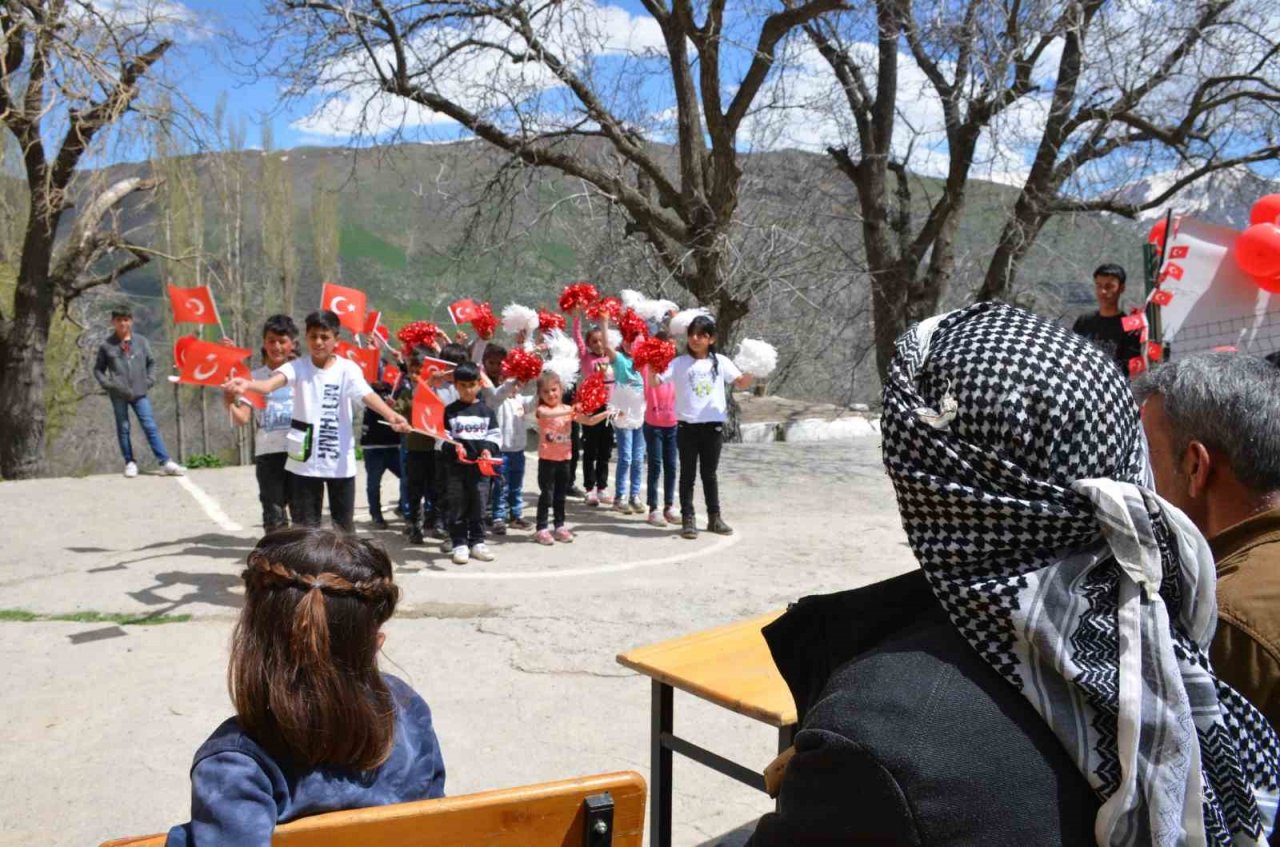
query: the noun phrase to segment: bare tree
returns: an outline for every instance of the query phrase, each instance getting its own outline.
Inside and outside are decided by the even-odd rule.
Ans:
[[[626,213],[629,233],[646,240],[671,281],[716,312],[726,342],[750,308],[751,291],[733,280],[729,253],[742,173],[737,145],[739,131],[773,68],[777,52],[797,27],[843,5],[843,0],[805,0],[787,8],[726,10],[724,0],[713,0],[698,10],[687,0],[641,0],[645,11],[620,35],[616,8],[604,9],[590,0],[543,4],[526,0],[487,0],[477,3],[428,2],[393,6],[377,0],[274,0],[288,35],[298,46],[281,69],[295,93],[322,91],[330,96],[327,115],[348,118],[354,133],[393,132],[424,115],[442,116],[528,165],[548,167],[583,181]],[[660,85],[669,95],[669,107],[656,114],[644,86]],[[649,142],[658,135],[672,138],[674,156]]]
[[[972,176],[1015,181],[1019,188],[986,265],[977,299],[1008,298],[1017,271],[1046,223],[1056,215],[1106,211],[1127,216],[1167,203],[1178,191],[1215,172],[1277,157],[1280,120],[1280,5],[1273,0],[1208,0],[1155,6],[1133,0],[1077,0],[1070,2],[887,0],[807,23],[809,40],[838,80],[845,140],[828,148],[829,155],[856,188],[863,249],[871,280],[878,366],[885,373],[896,336],[911,322],[934,313],[954,271],[956,234]],[[1163,190],[1137,199],[1126,189],[1138,176],[1169,172]]]
[[[312,188],[310,209],[313,251],[313,258],[318,276],[322,282],[339,282],[340,218],[337,189],[329,185],[330,179],[326,170],[321,169]]]
[[[124,238],[110,220],[118,204],[134,192],[151,190],[155,181],[138,176],[122,179],[81,200],[75,222],[59,240],[60,223],[73,202],[72,182],[84,156],[140,103],[141,84],[150,69],[170,49],[171,41],[158,33],[159,21],[144,8],[105,12],[86,0],[17,0],[0,4],[0,122],[20,147],[28,196],[26,221],[12,312],[0,311],[0,474],[10,479],[34,476],[43,457],[46,434],[45,358],[52,317],[89,290],[115,282],[121,275],[148,262],[148,253]]]
[[[264,311],[278,310],[287,313],[293,313],[298,277],[298,259],[295,240],[292,181],[287,165],[287,157],[274,150],[274,140],[270,122],[265,120],[262,126],[262,145],[263,149],[260,212],[265,271],[269,276],[267,288],[274,288],[274,294],[265,298],[270,304]]]

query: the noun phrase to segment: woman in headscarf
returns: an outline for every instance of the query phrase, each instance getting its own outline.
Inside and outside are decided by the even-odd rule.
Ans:
[[[1272,831],[1277,805],[1277,738],[1257,711],[1214,677],[1205,654],[1216,623],[1213,562],[1206,542],[1186,517],[1151,491],[1137,409],[1124,377],[1091,345],[1052,323],[1007,305],[986,303],[924,321],[900,338],[884,390],[883,449],[905,530],[922,570],[855,591],[802,600],[765,634],[797,701],[802,725],[782,783],[779,811],[762,819],[751,844],[1082,845],[1260,845]]]

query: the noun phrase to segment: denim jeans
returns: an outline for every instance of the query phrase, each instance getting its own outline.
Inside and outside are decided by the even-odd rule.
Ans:
[[[371,517],[381,516],[381,483],[384,472],[389,471],[399,479],[403,480],[399,449],[396,445],[388,447],[365,447],[363,452],[366,475],[366,490],[369,510]]]
[[[663,427],[645,424],[643,428],[648,455],[647,502],[650,511],[659,508],[657,485],[659,474],[663,479],[663,495],[662,506],[666,508],[673,507],[676,481],[677,445],[677,426]]]
[[[618,451],[615,494],[617,499],[621,500],[628,496],[637,501],[640,495],[642,477],[645,467],[645,440],[641,428],[629,429],[615,428]]]
[[[526,457],[523,451],[504,451],[502,455],[504,459],[500,477],[496,479],[494,491],[498,492],[498,499],[494,507],[494,519],[505,520],[523,517],[523,484],[526,466]]]
[[[154,418],[149,398],[145,395],[129,401],[115,395],[110,395],[114,414],[118,439],[125,463],[134,462],[131,440],[131,430],[128,410],[132,408],[145,434],[152,452],[159,463],[163,464],[169,461],[170,457],[166,449]]]

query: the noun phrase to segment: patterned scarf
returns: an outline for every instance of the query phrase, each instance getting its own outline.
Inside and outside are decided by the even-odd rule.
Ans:
[[[1278,739],[1259,712],[1213,675],[1206,654],[1216,623],[1214,565],[1206,541],[1184,514],[1149,490],[1145,443],[1128,383],[1110,361],[1085,340],[1029,313],[1001,304],[985,303],[924,321],[899,339],[884,391],[884,455],[909,541],[938,599],[972,647],[1027,698],[1063,744],[1103,802],[1094,827],[1098,845],[1263,845],[1277,815]]]

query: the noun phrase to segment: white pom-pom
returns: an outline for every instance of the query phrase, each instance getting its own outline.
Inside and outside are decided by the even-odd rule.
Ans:
[[[760,378],[766,377],[776,369],[778,357],[776,348],[763,340],[753,339],[742,339],[739,344],[737,352],[733,359],[735,365],[744,373]]]
[[[647,301],[647,297],[639,292],[631,289],[623,289],[619,295],[621,301],[624,307],[638,311],[640,306]]]
[[[552,358],[544,364],[544,370],[556,373],[566,390],[575,385],[579,374],[580,362],[575,349],[573,356],[558,356]]]
[[[670,300],[645,300],[636,307],[637,314],[647,321],[662,322],[672,312],[678,311],[678,306]]]
[[[549,358],[553,359],[564,358],[570,358],[576,361],[578,357],[578,348],[575,340],[567,335],[563,330],[554,329],[547,332],[544,337]]]
[[[539,324],[539,317],[535,309],[512,303],[502,309],[502,320],[504,329],[513,336],[523,331],[531,334],[537,331]]]
[[[683,341],[687,336],[689,325],[698,316],[710,316],[710,311],[704,308],[698,307],[681,311],[671,318],[669,329],[672,339],[678,341]]]
[[[617,350],[621,349],[623,339],[620,331],[610,326],[607,331],[607,340],[608,346],[612,349]]]

